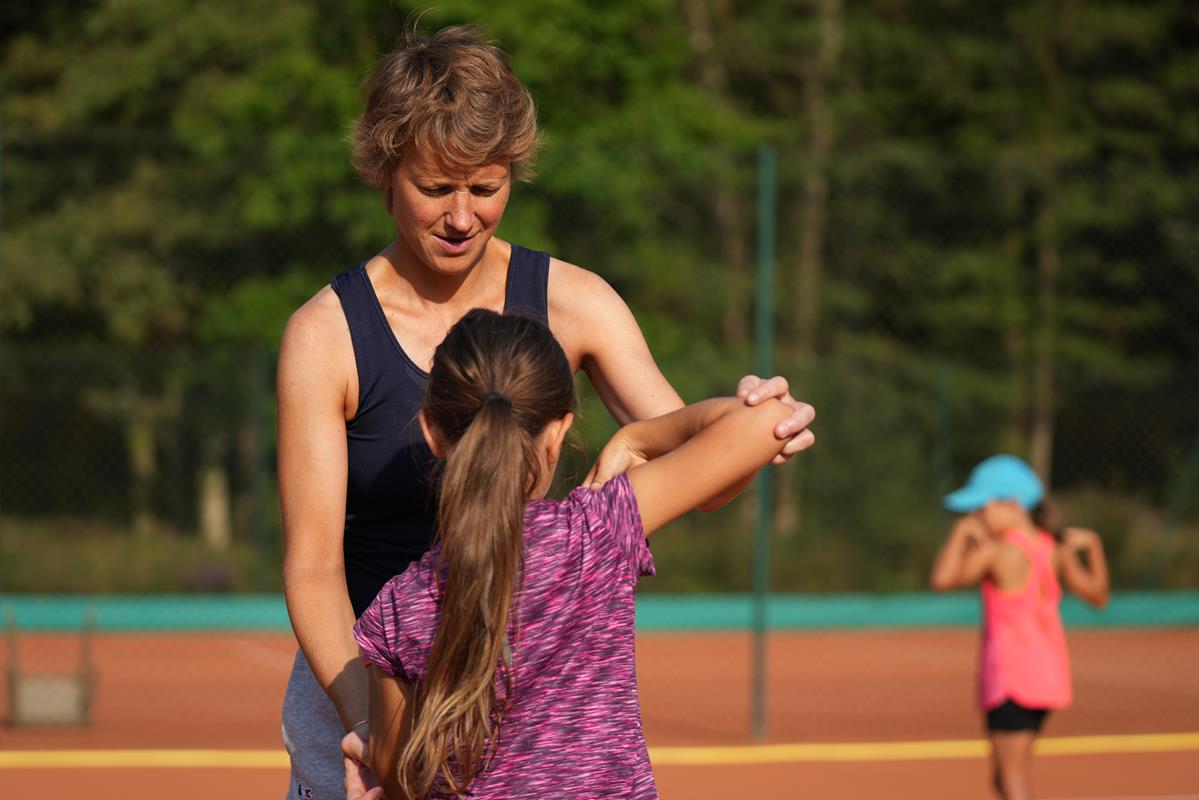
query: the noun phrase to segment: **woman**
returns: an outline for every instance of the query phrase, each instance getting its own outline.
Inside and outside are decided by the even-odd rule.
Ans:
[[[421,556],[430,543],[435,512],[426,479],[433,460],[416,421],[434,349],[455,321],[475,307],[528,314],[548,324],[564,349],[573,371],[584,370],[611,415],[622,424],[679,409],[683,402],[660,373],[627,306],[601,278],[583,269],[495,238],[513,180],[528,174],[540,140],[531,96],[512,73],[501,51],[480,41],[471,29],[449,28],[427,38],[412,36],[380,61],[367,83],[368,103],[353,132],[354,165],[366,181],[382,192],[396,227],[396,240],[374,257],[338,276],[294,314],[284,332],[278,369],[279,469],[285,543],[284,583],[289,612],[299,647],[284,705],[283,734],[293,764],[290,797],[324,798],[342,795],[341,737],[367,720],[366,680],[352,632],[353,624],[385,582]],[[775,428],[786,458],[811,443],[801,435],[815,414],[810,407],[791,400],[781,377],[762,382],[749,375],[737,389],[749,404],[779,396],[794,412]],[[601,481],[625,469],[633,455],[606,449],[598,468]]]

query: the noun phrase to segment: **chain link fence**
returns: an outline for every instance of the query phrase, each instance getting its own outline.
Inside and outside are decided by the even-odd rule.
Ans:
[[[801,150],[780,148],[777,368],[819,410],[817,447],[777,473],[770,582],[775,593],[920,591],[949,520],[938,503],[979,458],[1010,450],[1040,461],[1069,520],[1099,529],[1110,553],[1116,589],[1184,589],[1199,586],[1199,284],[1194,165],[1133,181],[1123,164],[1063,165],[1051,176],[948,156],[930,165],[883,152],[841,156],[820,173],[825,192],[812,194],[813,165]],[[162,134],[104,135],[47,143],[7,133],[3,141],[0,290],[0,593],[279,592],[281,541],[274,463],[273,371],[278,338],[288,314],[338,272],[386,244],[389,224],[378,202],[345,171],[337,198],[262,197],[226,184],[237,169],[213,173]],[[634,189],[640,207],[615,209],[620,198],[553,180],[516,188],[501,235],[591,268],[613,283],[634,309],[664,372],[688,400],[730,391],[751,363],[754,153],[732,149],[697,174],[658,174],[660,186]],[[969,688],[971,634],[887,634],[876,652],[855,639],[825,640],[818,634],[776,634],[771,646],[771,735],[904,736],[913,713],[946,714],[962,705],[887,681],[886,660],[925,647],[957,663],[949,679]],[[671,739],[741,737],[746,701],[739,689],[714,705],[695,705],[696,698],[747,680],[748,642],[737,634],[682,643],[651,637],[647,648],[688,667],[647,679],[647,725]],[[739,593],[749,588],[752,504],[742,500],[713,513],[687,517],[654,541],[658,575],[642,587],[651,593]],[[584,384],[583,444],[593,454],[614,426]],[[579,145],[550,146],[540,169],[548,177],[582,156]],[[328,210],[319,223],[290,225],[286,211],[307,202]],[[793,660],[820,660],[832,671],[823,677],[786,678]],[[837,682],[860,667],[878,679],[878,691],[848,689]],[[1126,646],[1093,634],[1080,649],[1095,659]],[[954,736],[961,725],[940,718],[916,730]],[[562,467],[562,488],[586,468],[580,456]],[[890,716],[885,724],[852,715],[879,706]],[[1140,667],[1130,663],[1120,675],[1133,685]]]
[[[918,589],[944,524],[937,502],[979,458],[1010,450],[1036,461],[1072,520],[1101,529],[1112,552],[1117,587],[1186,587],[1199,578],[1194,532],[1199,464],[1199,282],[1196,239],[1184,222],[1199,197],[1126,186],[1122,165],[1061,168],[1049,209],[1044,179],[1013,168],[946,158],[934,166],[868,153],[829,166],[817,226],[805,198],[805,154],[783,149],[776,297],[778,370],[819,410],[819,447],[780,473],[773,586],[782,591]],[[328,220],[321,230],[209,230],[232,216],[200,195],[163,199],[210,183],[163,134],[50,143],[7,136],[4,145],[0,368],[0,508],[5,544],[26,565],[54,534],[121,553],[120,542],[188,548],[191,572],[110,585],[46,570],[39,588],[49,591],[215,588],[276,590],[279,529],[273,470],[273,368],[279,334],[288,313],[337,272],[385,243],[388,221],[376,203],[361,204],[372,220],[351,231]],[[610,220],[609,197],[571,196],[554,184],[517,187],[502,234],[593,268],[617,286],[634,309],[667,377],[690,399],[728,391],[751,363],[753,153],[726,152],[719,165],[727,186],[678,198]],[[747,504],[688,521],[660,547],[664,589],[743,590],[749,583],[744,558]],[[585,386],[584,445],[593,453],[613,427]],[[580,154],[567,144],[546,154],[544,171],[563,168]],[[26,569],[8,568],[6,587],[33,591]],[[1162,179],[1174,187],[1194,186],[1193,170],[1182,166]],[[242,559],[223,580],[218,565],[232,547]],[[350,197],[372,200],[345,175]],[[694,177],[662,178],[686,188]]]

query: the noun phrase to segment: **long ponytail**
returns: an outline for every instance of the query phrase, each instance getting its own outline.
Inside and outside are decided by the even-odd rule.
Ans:
[[[522,565],[524,508],[540,474],[536,438],[550,420],[562,418],[574,408],[573,380],[565,355],[546,327],[533,320],[475,309],[454,326],[435,354],[425,405],[426,420],[450,443],[441,472],[438,501],[438,565],[444,582],[439,622],[423,680],[416,686],[414,725],[397,767],[400,784],[408,798],[427,797],[433,790],[461,797],[496,749],[507,704],[497,697],[497,674],[505,684],[504,700],[512,700],[509,626]]]

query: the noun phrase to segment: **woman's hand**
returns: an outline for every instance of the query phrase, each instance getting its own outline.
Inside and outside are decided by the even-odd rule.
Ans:
[[[772,398],[777,398],[792,411],[791,415],[776,426],[774,434],[778,440],[788,440],[781,453],[773,459],[772,463],[781,464],[814,444],[814,434],[807,428],[815,420],[815,410],[811,405],[796,400],[790,396],[787,380],[779,375],[764,381],[755,375],[746,375],[739,381],[736,396],[744,400],[747,406],[755,406]]]
[[[345,774],[344,775],[344,787],[347,800],[385,800],[384,792],[374,774],[367,764],[366,740],[355,730],[351,730],[341,741]]]

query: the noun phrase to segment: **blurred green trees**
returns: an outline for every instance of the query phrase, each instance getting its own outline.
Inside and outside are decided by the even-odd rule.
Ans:
[[[1177,532],[1199,505],[1182,477],[1199,429],[1199,101],[1199,23],[1185,2],[1080,4],[809,0],[526,1],[504,4],[457,0],[424,13],[421,28],[477,21],[506,48],[537,101],[547,140],[535,182],[516,188],[501,234],[600,272],[629,300],[666,374],[688,399],[728,390],[750,364],[755,147],[770,140],[781,150],[778,367],[820,411],[818,449],[785,470],[777,508],[775,586],[786,589],[919,587],[943,523],[936,500],[977,459],[1001,449],[1028,455],[1051,480],[1076,518],[1108,526],[1121,583],[1187,583],[1196,556]],[[377,197],[352,176],[345,139],[360,79],[419,7],[375,2],[98,0],[17,5],[0,10],[0,189],[0,523],[11,529],[54,514],[135,531],[147,540],[204,535],[218,548],[229,538],[270,542],[278,535],[272,480],[271,362],[285,317],[334,274],[386,245],[391,228]],[[742,509],[687,520],[658,547],[663,586],[740,589],[748,566]],[[582,430],[592,448],[612,428],[592,398]]]

